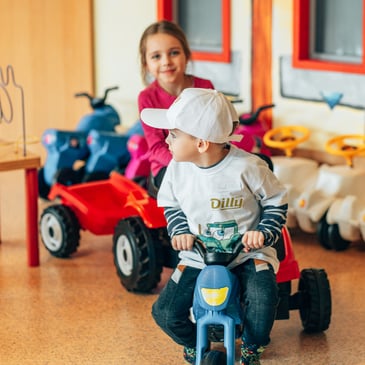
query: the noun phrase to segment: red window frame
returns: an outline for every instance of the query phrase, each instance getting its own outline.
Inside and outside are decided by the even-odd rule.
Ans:
[[[209,61],[224,62],[229,63],[231,59],[230,50],[231,33],[230,35],[231,13],[230,0],[221,0],[222,31],[222,51],[218,53],[208,52],[204,52],[192,51],[192,57],[194,60]],[[157,12],[158,20],[173,20],[173,0],[157,0]]]
[[[293,11],[293,67],[298,68],[312,69],[326,71],[333,71],[353,73],[365,73],[365,0],[363,0],[363,31],[362,29],[363,37],[362,43],[363,51],[362,62],[357,64],[328,61],[310,58],[309,52],[310,42],[309,44],[310,36],[309,28],[310,26],[310,0],[294,0]]]

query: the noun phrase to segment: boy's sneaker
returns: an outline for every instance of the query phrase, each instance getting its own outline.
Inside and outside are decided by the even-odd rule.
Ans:
[[[195,364],[196,356],[196,348],[194,348],[184,347],[183,354],[184,360],[185,360],[187,364]]]
[[[241,346],[241,358],[240,365],[260,365],[260,358],[262,353],[264,352],[265,348],[264,346],[260,346],[258,347],[254,345],[252,346],[245,346],[243,343]]]

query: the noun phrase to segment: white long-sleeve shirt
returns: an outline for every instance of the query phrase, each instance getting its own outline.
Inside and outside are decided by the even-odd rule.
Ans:
[[[224,159],[214,166],[207,168],[201,168],[192,163],[171,161],[168,167],[158,194],[158,205],[164,207],[170,236],[189,232],[203,239],[209,245],[216,245],[217,249],[226,249],[237,234],[242,234],[250,230],[259,230],[263,232],[265,237],[265,247],[248,253],[242,252],[230,266],[234,267],[250,258],[256,258],[269,262],[277,273],[279,263],[276,255],[276,251],[271,245],[275,243],[281,234],[281,229],[286,220],[287,202],[286,190],[271,171],[263,160],[234,146],[230,146],[230,151]],[[180,251],[181,264],[202,268],[204,265],[200,256],[194,251]]]

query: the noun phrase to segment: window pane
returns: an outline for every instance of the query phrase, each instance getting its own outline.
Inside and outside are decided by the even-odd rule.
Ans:
[[[222,27],[221,16],[221,0],[177,0],[177,21],[184,30],[189,41],[190,46],[193,51],[212,52],[222,52],[222,36],[221,31]]]
[[[311,58],[320,58],[330,60],[361,63],[362,59],[363,50],[362,47],[362,12],[363,0],[312,0],[311,5],[311,31],[312,35],[311,40]]]

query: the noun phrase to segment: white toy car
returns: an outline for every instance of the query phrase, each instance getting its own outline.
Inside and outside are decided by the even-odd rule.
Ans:
[[[289,198],[287,224],[288,228],[293,228],[298,225],[296,217],[295,206],[298,197],[306,190],[314,185],[318,174],[318,163],[313,160],[305,158],[293,156],[293,150],[301,143],[307,140],[310,136],[310,130],[301,126],[285,126],[269,130],[263,137],[264,143],[271,148],[276,148],[284,151],[285,156],[271,156],[274,168],[274,173],[287,189]]]
[[[316,231],[320,242],[323,247],[339,251],[347,248],[352,241],[365,240],[365,198],[364,194],[365,168],[360,162],[355,166],[353,157],[364,155],[365,151],[365,135],[342,135],[331,139],[327,142],[325,147],[327,152],[335,155],[342,156],[346,159],[346,165],[337,165],[333,166],[323,165],[319,168],[318,178],[314,189],[304,192],[297,201],[295,209],[299,226],[304,230]]]
[[[354,166],[354,157],[365,155],[365,135],[343,135],[330,139],[325,146],[327,152],[339,156],[343,156],[346,160],[346,165],[337,165],[331,166],[324,164],[320,166],[314,161],[297,157],[292,157],[292,149],[309,136],[304,127],[282,127],[270,131],[264,137],[264,141],[268,146],[283,149],[286,153],[286,157],[273,157],[274,171],[277,176],[288,188],[289,196],[288,227],[294,227],[298,225],[304,232],[317,233],[320,244],[327,249],[343,250],[347,248],[351,242],[361,239],[365,240],[365,197],[363,193],[363,188],[365,180],[365,166]],[[286,140],[292,141],[292,145],[286,145]],[[302,133],[301,137],[296,136],[294,132]]]

